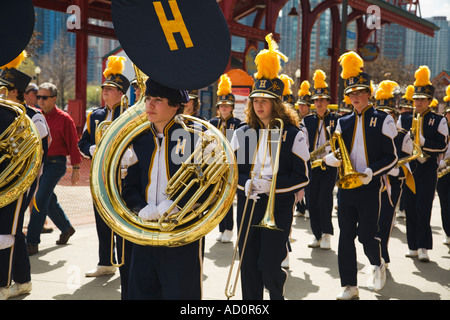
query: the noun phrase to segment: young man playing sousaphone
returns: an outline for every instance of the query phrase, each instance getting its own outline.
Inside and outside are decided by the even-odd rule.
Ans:
[[[307,246],[312,248],[331,249],[330,241],[333,234],[333,227],[331,217],[333,206],[333,190],[336,182],[337,168],[329,166],[316,166],[311,169],[310,182],[306,188],[306,195],[310,217],[311,229],[314,235],[314,239]],[[312,161],[317,159],[321,159],[331,150],[329,146],[325,146],[328,142],[336,127],[339,116],[334,112],[328,109],[331,97],[327,83],[325,82],[326,76],[322,70],[316,70],[313,77],[314,83],[314,91],[311,99],[314,104],[316,109],[316,113],[308,115],[302,119],[302,123],[307,131],[309,151],[318,153]]]
[[[284,299],[284,288],[287,275],[280,265],[287,255],[287,245],[292,223],[295,194],[308,184],[308,170],[307,163],[309,156],[304,135],[298,128],[298,116],[294,109],[287,106],[281,100],[284,85],[278,75],[280,68],[280,57],[287,59],[279,50],[270,33],[266,38],[269,48],[261,51],[255,59],[258,70],[255,76],[256,80],[245,112],[247,116],[246,124],[236,130],[231,143],[237,157],[239,176],[237,196],[237,217],[239,229],[242,221],[244,228],[239,240],[239,249],[242,256],[246,228],[248,224],[257,226],[264,217],[267,206],[274,201],[274,218],[276,226],[282,230],[272,230],[265,228],[250,227],[245,252],[242,258],[241,277],[242,295],[243,299],[263,300],[264,287],[268,290],[271,299]],[[280,118],[284,124],[282,133],[267,129],[274,124],[280,129],[281,123],[275,119]],[[254,205],[253,215],[250,222],[250,216]],[[279,161],[277,162],[277,152],[279,152]],[[269,131],[272,136],[269,141]]]
[[[234,130],[238,128],[241,122],[238,118],[234,117],[233,113],[235,101],[235,97],[232,93],[232,86],[231,79],[224,73],[220,78],[218,86],[217,95],[218,100],[216,105],[218,110],[218,117],[211,118],[209,122],[219,129],[230,140],[234,131]],[[219,230],[220,234],[215,240],[225,243],[231,242],[233,235],[234,220],[233,213],[233,207],[231,207],[223,220],[219,224]]]
[[[349,97],[353,106],[353,112],[338,119],[336,130],[340,135],[342,142],[338,137],[336,149],[340,148],[340,157],[333,152],[325,156],[324,160],[327,165],[339,167],[340,174],[350,165],[357,173],[357,177],[350,186],[346,186],[341,176],[337,197],[338,203],[338,220],[340,231],[338,249],[338,261],[341,284],[344,290],[336,299],[347,300],[357,298],[359,294],[357,276],[358,271],[355,242],[356,235],[363,245],[365,254],[373,268],[370,282],[375,290],[380,290],[384,287],[386,279],[385,265],[381,256],[380,243],[378,236],[378,219],[380,207],[380,193],[383,186],[381,177],[393,168],[397,161],[397,157],[394,139],[397,134],[395,123],[392,117],[386,113],[375,109],[368,101],[371,96],[370,83],[370,76],[362,71],[364,64],[362,59],[354,52],[349,52],[342,55],[339,60],[343,69],[341,75],[345,82],[344,94]],[[348,151],[348,160],[346,155],[344,151]]]

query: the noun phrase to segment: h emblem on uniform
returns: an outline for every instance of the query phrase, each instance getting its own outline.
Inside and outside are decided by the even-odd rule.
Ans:
[[[184,152],[186,143],[186,139],[180,140],[182,139],[178,139],[175,153],[178,154],[184,155]]]
[[[176,0],[170,0],[168,2],[170,6],[174,20],[167,20],[167,18],[161,3],[160,1],[153,2],[154,7],[165,36],[168,43],[171,51],[178,50],[177,44],[173,34],[176,33],[180,33],[184,42],[186,48],[193,47],[193,43],[191,39],[190,35],[187,29],[177,3]]]
[[[434,125],[435,119],[434,118],[430,118],[428,124],[429,126],[433,126]]]
[[[373,117],[370,119],[370,121],[369,126],[372,127],[376,127],[377,118]]]

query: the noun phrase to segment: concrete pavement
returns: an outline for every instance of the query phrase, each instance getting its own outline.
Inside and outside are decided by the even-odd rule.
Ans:
[[[83,225],[75,225],[76,232],[70,239],[67,245],[59,246],[55,244],[60,232],[56,230],[49,234],[42,234],[42,242],[39,246],[39,253],[31,257],[33,291],[31,293],[14,299],[19,300],[120,300],[120,280],[118,271],[115,275],[92,278],[85,277],[85,272],[95,267],[98,261],[97,254],[98,246],[94,222]],[[435,197],[431,224],[433,232],[434,248],[429,252],[430,262],[425,264],[417,259],[407,258],[403,255],[407,252],[405,219],[399,219],[393,231],[390,246],[391,261],[387,274],[387,282],[385,288],[377,293],[368,288],[366,282],[370,275],[371,268],[359,242],[357,242],[358,258],[358,278],[361,300],[450,300],[450,251],[448,246],[441,244],[444,237],[440,214],[439,199]],[[337,262],[337,245],[339,230],[335,213],[332,214],[335,234],[332,238],[331,250],[309,249],[306,244],[313,239],[308,218],[294,218],[292,233],[292,251],[289,258],[289,266],[285,297],[289,300],[334,300],[341,291]],[[204,266],[203,300],[225,300],[224,290],[232,254],[234,243],[219,243],[215,239],[218,234],[218,228],[206,236],[206,242]],[[234,301],[242,299],[239,287]]]

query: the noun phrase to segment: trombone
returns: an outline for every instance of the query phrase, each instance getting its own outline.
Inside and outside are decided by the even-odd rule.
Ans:
[[[234,250],[229,272],[227,279],[225,291],[225,294],[228,300],[235,295],[238,280],[247,242],[248,236],[256,202],[254,199],[252,205],[246,230],[239,259],[239,263],[233,284],[230,285],[231,277],[233,272],[234,264],[239,245],[245,218],[247,213],[247,209],[256,172],[252,170],[249,187],[249,193],[246,199],[240,225]],[[272,128],[277,127],[279,132],[278,140],[276,140],[277,146],[272,172],[273,172],[268,202],[264,216],[258,225],[253,225],[253,227],[266,228],[264,229],[279,231],[284,231],[277,227],[275,222],[274,213],[275,197],[277,174],[279,167],[279,160],[281,145],[282,133],[284,129],[284,122],[278,118],[274,118],[272,124]],[[268,145],[272,142],[271,137],[271,129],[269,128],[267,141],[264,148],[264,152],[259,177],[261,177],[267,153]],[[254,164],[258,152],[256,149],[253,159]],[[276,122],[278,122],[278,126],[274,126]]]

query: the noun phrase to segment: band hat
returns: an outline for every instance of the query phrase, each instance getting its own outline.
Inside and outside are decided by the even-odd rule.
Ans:
[[[409,85],[407,88],[405,93],[399,101],[399,107],[406,108],[410,108],[412,109],[414,105],[414,101],[412,97],[413,97],[414,91],[414,87],[413,85]]]
[[[145,95],[155,97],[166,98],[171,101],[175,103],[185,103],[189,102],[189,96],[188,91],[170,88],[155,81],[149,78],[146,82],[146,88]]]
[[[112,20],[117,37],[123,49],[132,62],[150,78],[159,83],[171,88],[182,90],[193,90],[205,87],[217,81],[228,65],[231,51],[231,38],[227,22],[219,5],[216,0],[179,0],[175,1],[115,0],[111,2]]]
[[[221,104],[226,104],[234,106],[235,102],[235,96],[231,93],[232,89],[232,83],[230,77],[226,74],[221,75],[221,76],[219,80],[217,94],[217,101],[216,106],[220,105]]]
[[[430,102],[429,107],[432,108],[437,108],[437,107],[439,103],[439,101],[435,98]]]
[[[350,51],[340,56],[339,61],[342,68],[341,77],[344,81],[344,94],[347,95],[352,92],[367,89],[371,92],[371,80],[370,75],[361,71],[364,66],[364,62],[362,58],[354,51]]]
[[[126,60],[126,58],[121,56],[108,56],[108,64],[106,68],[103,73],[105,80],[101,87],[108,86],[116,87],[124,93],[126,93],[130,85],[129,80],[122,74],[124,70],[124,63]]]
[[[191,100],[198,99],[199,97],[198,90],[190,90],[188,93],[189,99]]]
[[[326,76],[325,72],[319,69],[315,71],[313,78],[314,84],[314,88],[313,93],[311,99],[313,100],[321,98],[330,99],[331,99],[331,97],[327,83],[325,82]]]
[[[22,72],[17,69],[21,64],[27,55],[25,50],[14,59],[5,65],[1,66],[0,79],[0,86],[8,86],[12,88],[17,89],[22,92],[26,90],[28,85],[32,78],[26,74]]]
[[[311,105],[311,94],[309,90],[310,88],[310,84],[308,80],[304,80],[301,84],[298,93],[298,97],[297,104],[305,104],[309,106]]]
[[[431,84],[430,79],[430,69],[426,66],[421,66],[416,70],[415,75],[414,89],[414,93],[412,97],[413,99],[422,98],[433,99],[434,94],[435,90],[434,86]]]
[[[251,98],[257,97],[281,99],[284,91],[284,84],[278,75],[281,69],[280,58],[287,62],[288,58],[278,50],[278,46],[273,37],[271,32],[264,38],[268,44],[268,49],[264,49],[259,52],[255,58],[255,63],[257,67],[257,72],[254,76],[255,80],[252,91],[249,96]]]
[[[279,78],[283,81],[284,87],[282,98],[282,101],[287,103],[291,105],[294,105],[295,103],[295,97],[292,93],[291,86],[294,82],[292,78],[285,74],[281,74]]]
[[[2,1],[1,9],[0,30],[0,38],[2,42],[2,47],[0,51],[0,67],[8,63],[17,57],[27,46],[32,36],[35,23],[35,14],[32,0],[15,0],[13,1]]]
[[[386,109],[392,111],[396,111],[396,103],[394,95],[394,89],[399,86],[396,82],[389,80],[385,80],[379,83],[379,85],[375,95],[377,109]]]

